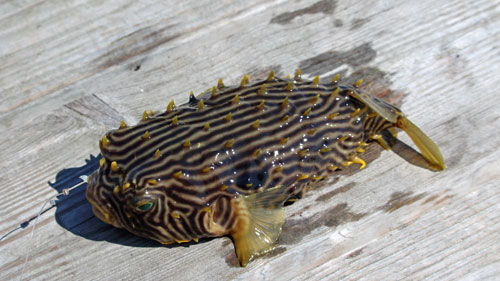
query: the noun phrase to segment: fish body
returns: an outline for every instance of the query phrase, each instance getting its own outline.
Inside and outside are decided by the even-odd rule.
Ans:
[[[145,112],[140,123],[129,127],[123,121],[119,129],[108,132],[100,142],[102,157],[100,169],[90,176],[86,196],[92,204],[94,213],[102,220],[137,235],[155,240],[165,244],[186,242],[206,237],[232,236],[240,263],[244,266],[253,258],[272,249],[279,236],[284,219],[283,202],[303,197],[307,190],[321,184],[325,178],[346,166],[357,164],[362,168],[366,165],[360,156],[366,143],[374,139],[381,141],[380,133],[390,131],[397,127],[411,131],[410,135],[430,163],[444,168],[442,157],[434,144],[395,107],[378,99],[359,92],[357,86],[340,86],[336,81],[321,85],[317,77],[312,81],[300,79],[300,70],[293,79],[279,79],[272,72],[267,80],[250,84],[246,75],[238,87],[225,87],[220,79],[219,85],[197,96],[191,95],[187,105],[176,107],[172,101],[162,113],[155,115],[151,112]]]

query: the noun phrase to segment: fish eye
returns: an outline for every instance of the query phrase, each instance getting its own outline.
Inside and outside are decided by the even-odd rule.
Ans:
[[[147,202],[142,204],[141,204],[137,206],[138,209],[142,211],[146,211],[150,210],[153,206],[153,202]]]
[[[136,211],[141,212],[143,212],[151,210],[154,206],[155,202],[155,200],[151,198],[139,198],[135,200],[134,199],[133,204],[134,206]]]

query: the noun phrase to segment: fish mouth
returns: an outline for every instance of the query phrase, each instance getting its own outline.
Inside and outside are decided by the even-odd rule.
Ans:
[[[92,211],[97,218],[104,222],[113,226],[117,228],[124,228],[118,221],[115,217],[105,205],[101,204],[103,199],[99,198],[99,189],[104,187],[98,185],[96,179],[97,176],[95,172],[89,178],[88,184],[87,186],[86,197],[89,202],[92,206]]]
[[[117,228],[123,228],[111,214],[107,212],[104,212],[102,209],[91,203],[92,205],[92,210],[95,216],[102,221],[113,226]]]

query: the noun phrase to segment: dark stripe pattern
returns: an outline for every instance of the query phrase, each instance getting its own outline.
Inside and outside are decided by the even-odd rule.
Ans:
[[[280,185],[287,186],[293,198],[301,198],[308,189],[319,184],[326,177],[337,169],[350,164],[371,136],[395,125],[382,118],[363,103],[353,98],[356,88],[340,86],[333,84],[320,84],[300,79],[281,79],[276,78],[241,87],[218,87],[214,96],[209,90],[199,99],[192,96],[189,103],[154,116],[146,115],[137,126],[124,127],[107,133],[100,145],[104,161],[98,171],[92,176],[88,186],[87,196],[92,204],[107,215],[109,222],[127,229],[132,233],[165,243],[191,241],[199,238],[226,235],[233,225],[235,212],[231,208],[231,199],[244,195],[262,191]],[[376,101],[392,110],[399,110],[381,101]]]

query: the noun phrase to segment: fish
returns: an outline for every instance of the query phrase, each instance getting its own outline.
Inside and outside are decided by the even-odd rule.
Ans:
[[[203,238],[231,236],[241,266],[245,266],[252,260],[270,251],[275,247],[284,223],[284,204],[304,197],[307,191],[324,184],[326,179],[349,165],[358,165],[361,170],[367,165],[362,158],[367,143],[375,141],[390,149],[389,139],[397,137],[397,128],[405,131],[413,141],[428,164],[438,170],[445,169],[443,157],[437,145],[403,114],[398,108],[360,90],[362,79],[349,86],[340,85],[337,74],[330,83],[320,83],[318,75],[312,80],[303,79],[299,68],[293,78],[278,78],[272,71],[266,80],[251,82],[246,74],[238,86],[226,86],[220,78],[217,85],[196,96],[191,92],[188,103],[177,107],[172,99],[163,112],[155,114],[151,111],[144,111],[141,122],[134,126],[128,126],[123,120],[117,129],[108,132],[98,141],[102,157],[99,168],[89,178],[86,191],[86,196],[96,217],[117,228],[121,228],[139,236],[155,240],[163,244],[197,242]]]

